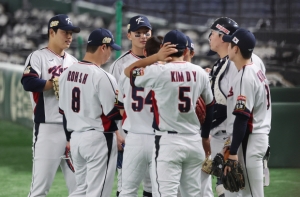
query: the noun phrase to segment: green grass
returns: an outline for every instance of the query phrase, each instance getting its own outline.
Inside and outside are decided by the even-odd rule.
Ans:
[[[28,194],[31,182],[32,154],[31,146],[32,144],[32,130],[22,126],[12,123],[6,121],[0,120],[0,193],[0,197],[24,197]],[[299,196],[300,176],[300,169],[270,169],[271,182],[270,186],[265,188],[265,197],[295,197]],[[68,195],[63,176],[60,170],[57,171],[53,184],[47,197],[65,197]],[[114,197],[116,192],[116,178],[115,180],[113,191],[111,197]],[[142,193],[141,187],[139,191],[139,197]],[[217,181],[213,178],[213,182]]]

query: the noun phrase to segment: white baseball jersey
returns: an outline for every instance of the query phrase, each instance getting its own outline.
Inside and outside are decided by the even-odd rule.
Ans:
[[[240,70],[231,83],[231,87],[228,94],[227,101],[227,116],[228,122],[226,130],[231,134],[233,130],[233,124],[236,117],[231,114],[241,114],[249,117],[247,128],[247,133],[260,133],[269,134],[270,130],[271,116],[271,104],[270,91],[269,87],[268,82],[263,72],[259,67],[252,63],[247,65],[246,65]]]
[[[139,134],[154,134],[154,129],[152,128],[153,118],[152,96],[152,92],[150,87],[132,87],[130,83],[130,79],[122,72],[120,76],[118,86],[119,86],[118,99],[118,103],[115,105],[120,109],[125,109],[126,115],[123,115],[123,121],[122,128],[127,131]]]
[[[84,131],[93,129],[97,131],[109,131],[110,123],[105,116],[112,116],[116,114],[110,114],[110,113],[114,107],[114,103],[116,98],[116,88],[117,86],[114,78],[108,73],[101,68],[92,63],[86,62],[78,62],[64,72],[59,79],[60,90],[59,103],[60,112],[65,114],[67,121],[67,129],[73,131]]]
[[[266,69],[264,64],[260,57],[259,58],[256,54],[252,53],[251,59],[253,63],[257,66],[262,70],[264,74],[266,73]]]
[[[128,51],[117,59],[113,63],[110,67],[109,72],[110,73],[114,76],[117,82],[119,81],[120,76],[126,67],[127,67],[138,60],[142,58],[138,56],[134,55],[130,49],[129,51]]]
[[[179,133],[192,134],[198,134],[200,129],[200,124],[195,112],[195,108],[197,99],[201,95],[207,105],[213,101],[213,96],[211,90],[208,75],[201,67],[188,62],[172,62],[164,65],[154,65],[148,66],[144,69],[136,69],[137,76],[134,82],[135,86],[140,87],[151,87],[154,93],[153,102],[155,120],[154,129],[162,131],[175,131]]]
[[[25,64],[26,67],[23,74],[23,78],[30,76],[35,76],[41,79],[47,80],[51,79],[55,77],[59,77],[66,68],[74,63],[79,62],[76,58],[66,52],[65,53],[64,57],[57,54],[47,48],[45,48],[32,52],[28,57]],[[62,123],[62,116],[58,112],[58,102],[56,98],[53,90],[38,92],[31,92],[30,97],[34,113],[33,118],[35,123]]]

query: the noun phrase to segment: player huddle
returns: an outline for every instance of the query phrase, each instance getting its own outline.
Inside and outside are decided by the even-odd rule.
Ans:
[[[209,38],[211,50],[208,55],[219,54],[219,59],[211,69],[205,70],[191,62],[195,48],[190,38],[178,30],[172,30],[163,36],[152,36],[152,27],[147,17],[139,15],[131,18],[127,26],[127,38],[132,42],[132,48],[116,59],[107,72],[100,67],[109,59],[113,50],[122,50],[115,42],[112,33],[103,27],[92,31],[87,41],[86,52],[83,59],[79,61],[65,51],[72,43],[72,34],[80,32],[80,28],[73,25],[68,15],[60,14],[50,19],[48,26],[49,43],[47,47],[33,52],[26,60],[24,73],[21,81],[25,90],[30,92],[34,112],[33,147],[33,172],[31,188],[28,197],[46,196],[49,191],[58,166],[62,168],[68,188],[70,197],[94,197],[99,196],[110,197],[112,190],[116,168],[118,169],[118,182],[117,197],[137,197],[139,186],[143,181],[143,197],[196,197],[213,196],[211,174],[201,170],[203,162],[218,155],[224,159],[221,169],[222,175],[218,177],[216,190],[219,197],[240,196],[264,196],[263,158],[268,148],[268,135],[270,131],[271,112],[270,93],[263,62],[252,53],[256,42],[254,35],[249,31],[239,27],[232,19],[224,17],[219,18],[212,24]],[[243,168],[244,188],[235,188],[227,177],[234,173],[237,161]],[[205,118],[201,124],[196,113],[196,104],[200,96],[204,100]],[[224,158],[224,152],[228,152],[229,156]]]

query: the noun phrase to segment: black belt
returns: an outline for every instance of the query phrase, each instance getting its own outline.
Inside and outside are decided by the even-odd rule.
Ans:
[[[174,131],[167,131],[168,134],[178,134],[178,132]]]

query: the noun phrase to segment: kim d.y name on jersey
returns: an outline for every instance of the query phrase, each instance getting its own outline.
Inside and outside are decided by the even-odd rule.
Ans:
[[[74,71],[70,71],[69,70],[68,75],[67,81],[78,82],[84,84],[85,84],[88,76],[88,74],[81,73]]]
[[[196,83],[196,71],[190,71],[192,72],[188,71],[183,72],[179,71],[171,71],[170,74],[171,74],[171,78],[172,82],[184,82],[185,80],[183,79],[187,79],[186,80],[187,81],[191,81],[191,77],[192,75],[194,80]],[[185,74],[185,77],[184,76]]]

